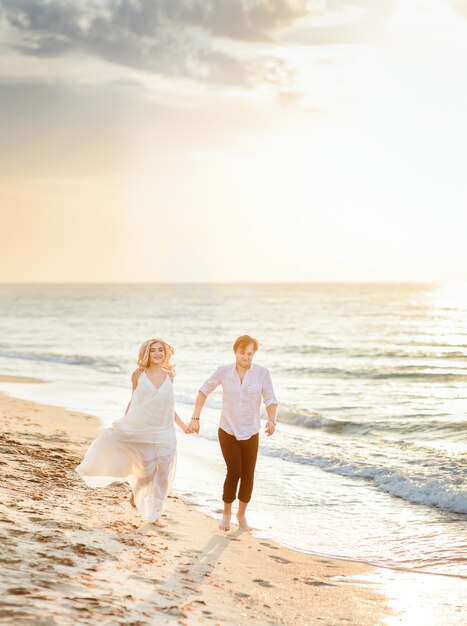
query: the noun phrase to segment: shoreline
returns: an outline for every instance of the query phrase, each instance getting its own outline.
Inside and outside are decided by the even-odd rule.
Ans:
[[[45,384],[48,382],[44,380],[36,378],[4,374],[0,374],[0,383],[14,383],[37,384]]]
[[[228,535],[218,531],[216,521],[177,495],[170,495],[166,515],[167,527],[160,530],[141,519],[128,503],[129,487],[124,484],[115,484],[105,489],[90,490],[74,471],[87,447],[102,427],[97,417],[0,394],[1,420],[0,428],[3,456],[1,468],[7,475],[0,490],[2,503],[0,521],[1,534],[9,544],[3,570],[7,574],[2,582],[2,616],[16,619],[53,618],[59,624],[90,624],[96,621],[96,612],[103,623],[115,623],[116,619],[137,623],[222,624],[336,624],[341,621],[360,626],[379,624],[392,613],[386,597],[364,578],[376,573],[378,568],[372,565],[297,551],[234,529]],[[2,377],[3,382],[30,382],[22,377]],[[156,611],[159,621],[147,621]]]
[[[386,565],[383,563],[343,556],[331,553],[324,553],[298,547],[273,538],[267,535],[263,537],[256,533],[261,532],[261,528],[252,528],[252,536],[274,542],[283,547],[299,553],[309,555],[320,558],[328,558],[334,560],[366,565],[374,568],[397,572],[404,574],[426,575],[445,577],[461,580],[467,580],[467,576],[460,574],[427,570],[393,565]],[[52,381],[31,377],[0,373],[0,383],[13,383],[13,388],[15,383],[22,384],[50,384]],[[194,498],[193,499],[181,492],[176,487],[171,490],[189,505],[197,508],[204,515],[217,521],[218,518],[211,508],[205,506]],[[85,414],[80,411],[70,408],[66,408],[57,404],[48,405],[53,409],[58,408],[76,416],[81,416],[88,420],[91,418],[97,421],[97,433],[101,429],[105,427],[105,423],[95,415]],[[17,398],[21,400],[28,401],[27,396],[22,398],[11,393],[11,389],[4,391],[0,391],[1,394]],[[31,399],[30,402],[43,406],[43,403],[35,399]],[[95,434],[91,435],[94,439]]]

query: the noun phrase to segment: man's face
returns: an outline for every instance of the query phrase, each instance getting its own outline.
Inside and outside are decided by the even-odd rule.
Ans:
[[[243,368],[249,368],[255,354],[254,345],[255,344],[251,343],[246,346],[241,347],[236,350],[235,354],[236,360],[236,364]]]

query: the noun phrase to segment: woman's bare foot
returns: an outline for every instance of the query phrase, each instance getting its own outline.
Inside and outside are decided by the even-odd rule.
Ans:
[[[155,526],[160,527],[162,528],[167,526],[167,524],[160,519],[158,519],[153,522],[153,523]]]
[[[251,529],[248,524],[244,515],[238,515],[237,513],[237,518],[239,526],[240,529],[246,531],[250,531]]]
[[[136,504],[135,504],[133,492],[130,497],[130,503],[133,508],[136,508]]]
[[[219,525],[219,529],[223,531],[229,531],[230,529],[230,519],[231,519],[230,515],[228,515],[224,514]]]

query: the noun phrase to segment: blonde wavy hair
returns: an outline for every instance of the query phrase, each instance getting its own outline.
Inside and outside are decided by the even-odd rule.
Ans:
[[[140,368],[146,369],[149,365],[150,351],[152,345],[156,343],[161,343],[164,348],[165,355],[161,365],[162,369],[173,378],[176,374],[174,365],[169,362],[174,353],[174,349],[170,344],[159,338],[153,338],[143,342],[138,351],[137,364]]]

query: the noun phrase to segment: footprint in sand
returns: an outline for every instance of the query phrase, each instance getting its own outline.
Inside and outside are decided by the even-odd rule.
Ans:
[[[333,584],[327,583],[319,580],[315,580],[310,578],[305,578],[301,581],[308,585],[315,586],[334,586]],[[296,579],[299,580],[301,579]]]
[[[7,589],[7,593],[9,593],[13,595],[29,595],[31,592],[31,590],[26,588],[18,587],[16,588],[11,588]]]
[[[183,612],[179,607],[175,605],[170,605],[172,606],[162,607],[158,607],[158,611],[163,612],[172,616],[185,618],[188,617],[187,613]]]
[[[63,537],[64,533],[57,531],[55,533],[51,534],[47,534],[33,533],[31,538],[38,542],[43,543],[47,543],[52,542],[59,538]]]
[[[51,555],[46,556],[46,558],[53,563],[64,566],[71,567],[75,566],[76,564],[72,559],[64,557],[58,557]]]
[[[10,558],[2,558],[4,557],[0,558],[0,564],[7,566],[15,565],[16,564],[22,562],[22,559]]]
[[[138,541],[130,537],[120,537],[119,540],[122,544],[123,543],[128,546],[133,547],[140,547],[144,545],[141,541]]]
[[[72,551],[76,554],[82,556],[96,556],[109,557],[108,553],[100,548],[92,548],[81,543],[70,545]]]
[[[282,564],[289,564],[293,562],[291,561],[282,557],[274,555],[268,555],[269,557]]]
[[[26,531],[19,529],[8,529],[8,534],[16,537],[28,534],[28,531]]]
[[[269,543],[264,542],[260,542],[260,545],[262,545],[275,550],[278,550],[279,548]]]
[[[272,587],[275,586],[268,581],[261,579],[255,579],[252,581],[264,587]]]

